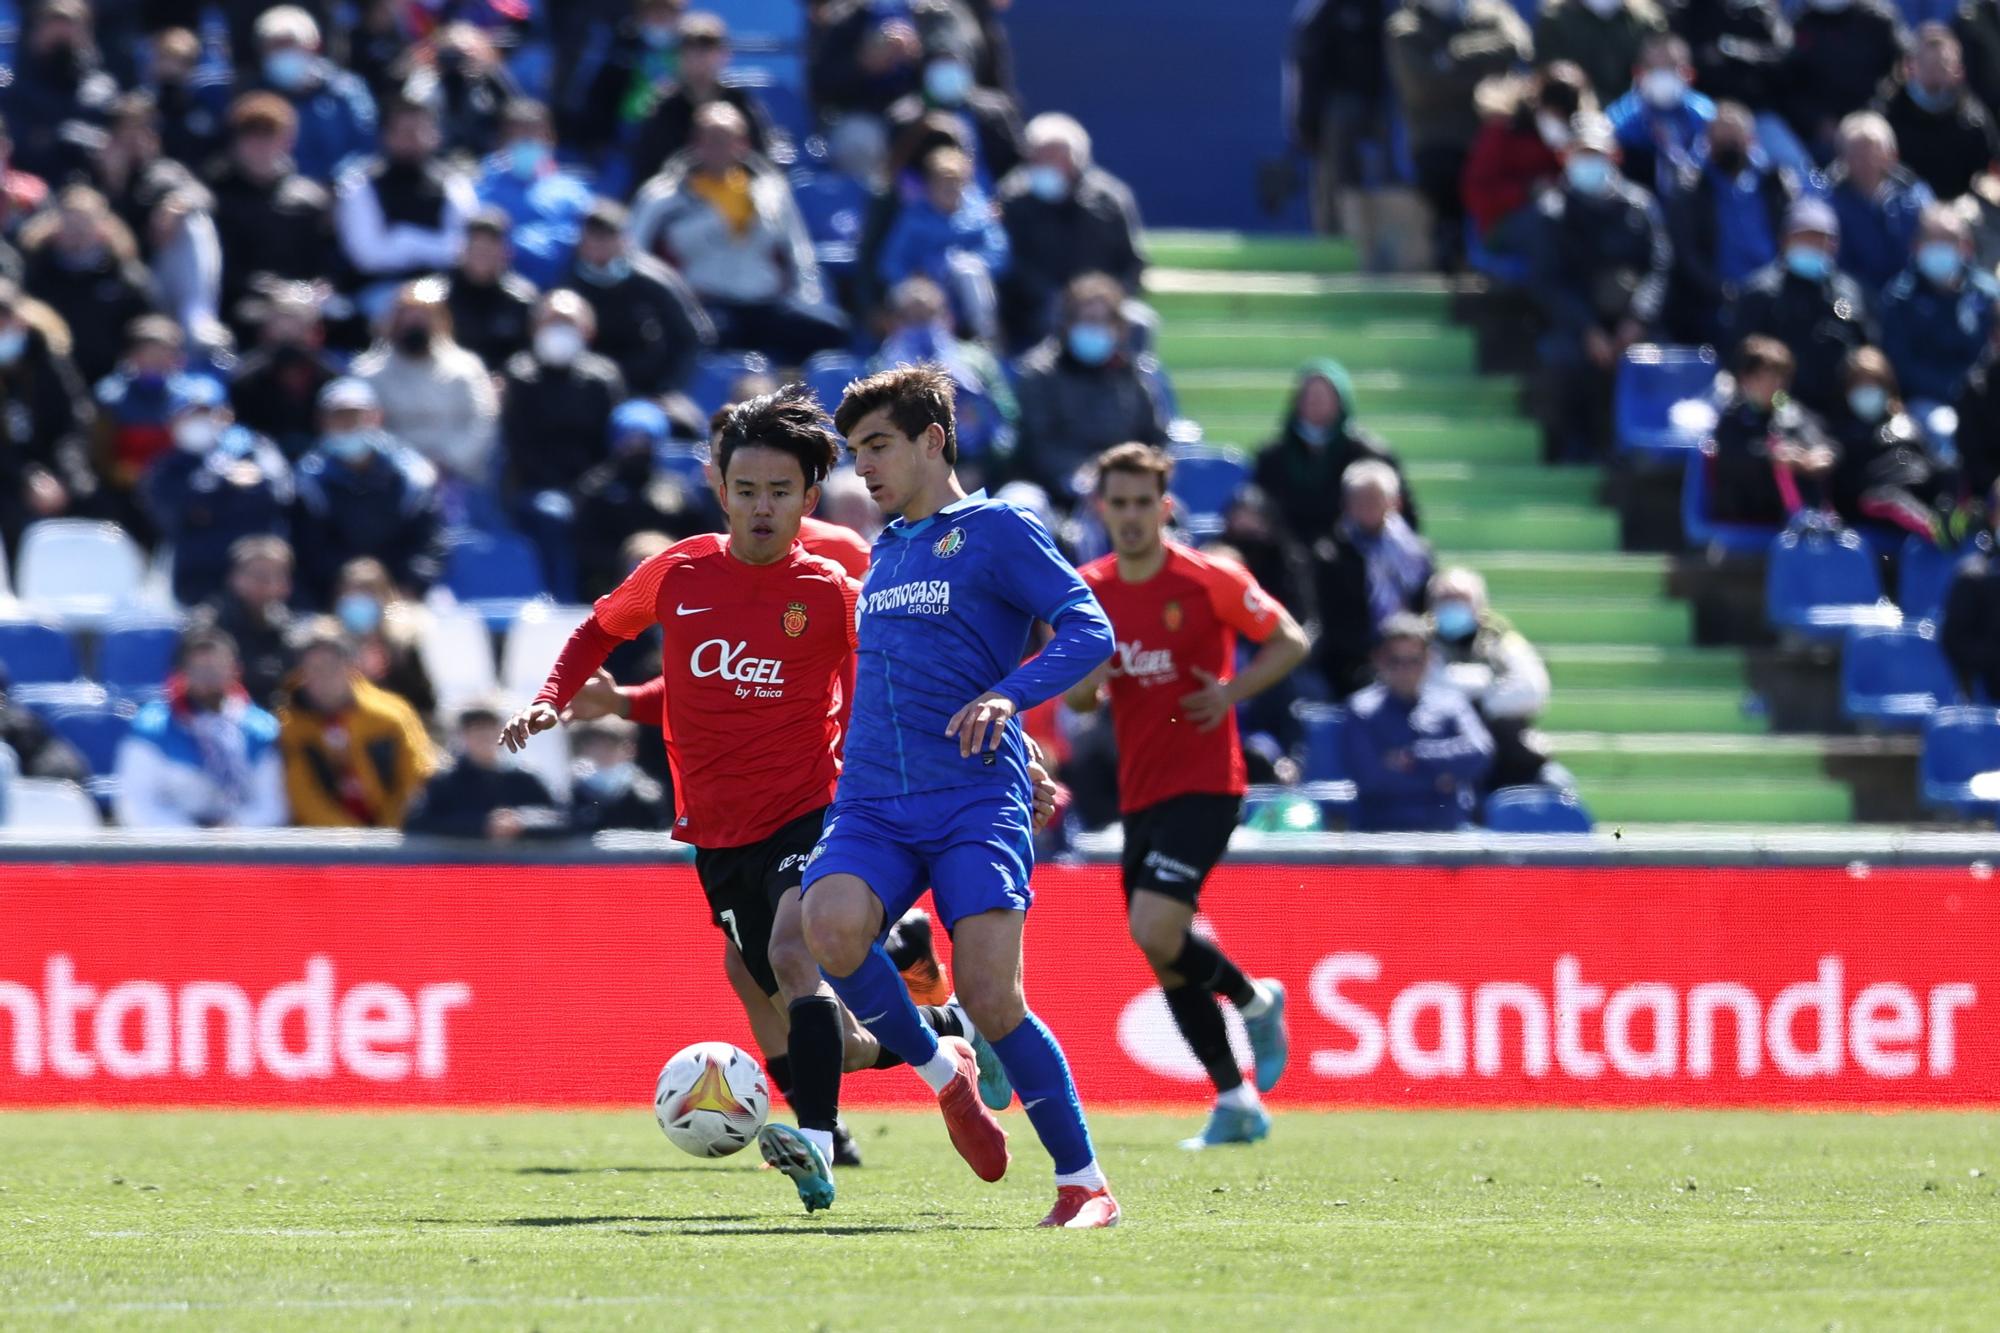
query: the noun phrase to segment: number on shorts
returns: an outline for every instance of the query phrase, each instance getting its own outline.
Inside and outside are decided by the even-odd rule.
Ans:
[[[743,952],[743,943],[736,920],[736,912],[732,909],[719,911],[718,915],[726,931],[734,943],[739,953]]]

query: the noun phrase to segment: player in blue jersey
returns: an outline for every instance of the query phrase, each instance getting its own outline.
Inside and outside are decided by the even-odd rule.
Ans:
[[[1113,631],[1096,599],[1036,519],[1018,507],[965,492],[957,479],[952,380],[936,366],[890,370],[850,385],[835,417],[874,500],[894,519],[877,539],[859,602],[855,701],[837,798],[806,870],[804,923],[808,944],[837,994],[882,1045],[911,1064],[937,1094],[954,1145],[982,1179],[998,1180],[1009,1162],[1004,1131],[978,1098],[974,1052],[961,1038],[938,1039],[924,1024],[878,940],[927,887],[952,940],[958,999],[996,1054],[1055,1166],[1058,1201],[1041,1225],[1080,1228],[1116,1225],[1120,1211],[1098,1166],[1066,1057],[1050,1031],[1027,1009],[1022,983],[1022,935],[1033,855],[1027,745],[1017,715],[1079,683],[1114,651]],[[1035,622],[1049,623],[1054,636],[1032,660],[1022,661]]]

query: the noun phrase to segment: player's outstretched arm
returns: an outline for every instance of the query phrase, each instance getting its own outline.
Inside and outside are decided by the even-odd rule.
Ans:
[[[559,724],[560,718],[554,705],[538,700],[511,717],[502,732],[501,741],[510,752],[520,752],[531,736],[553,729]]]
[[[1095,669],[1081,681],[1065,692],[1064,702],[1073,712],[1084,713],[1095,712],[1102,706],[1102,692],[1110,680],[1111,664],[1108,660]]]

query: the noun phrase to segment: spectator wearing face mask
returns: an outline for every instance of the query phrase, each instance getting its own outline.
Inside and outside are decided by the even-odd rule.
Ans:
[[[111,213],[101,193],[80,184],[63,189],[55,206],[24,225],[19,240],[26,262],[24,289],[59,314],[73,338],[73,355],[79,369],[92,384],[111,373],[124,348],[126,330],[134,320],[153,311],[149,276],[139,261],[136,244],[129,230]]]
[[[1379,163],[1387,160],[1391,149],[1391,87],[1383,58],[1388,7],[1375,0],[1308,0],[1294,9],[1287,62],[1287,116],[1293,144],[1313,163],[1311,201],[1314,229],[1336,234],[1352,230],[1366,255],[1373,249],[1359,233],[1365,229],[1361,196],[1381,186]]]
[[[150,39],[150,65],[145,84],[161,115],[164,154],[172,160],[199,168],[224,147],[230,96],[229,74],[203,66],[200,39],[187,27],[171,27],[155,32]]]
[[[582,595],[595,599],[618,585],[633,567],[623,550],[631,534],[650,531],[675,540],[713,530],[712,503],[688,485],[683,474],[659,466],[656,451],[669,440],[670,422],[666,412],[652,401],[631,400],[616,407],[606,430],[608,458],[581,476],[576,485],[575,559],[579,565]]]
[[[1995,302],[2000,300],[2000,281],[1971,265],[1972,239],[1964,218],[1951,207],[1934,204],[1923,214],[1909,267],[1886,288],[1880,309],[1881,344],[1917,420],[1924,424],[1935,409],[1956,402],[1970,371],[1995,333]]]
[[[435,753],[418,715],[403,700],[370,683],[355,666],[352,646],[336,622],[323,620],[313,625],[300,648],[298,670],[279,718],[281,752],[293,822],[299,826],[401,828],[410,805],[437,767]]]
[[[428,780],[410,809],[406,830],[410,835],[512,842],[527,838],[562,837],[571,831],[566,816],[539,776],[508,762],[500,743],[503,715],[498,708],[483,704],[463,709],[457,719],[457,756],[452,764]]]
[[[1493,740],[1493,764],[1480,786],[1482,795],[1506,786],[1544,782],[1558,777],[1532,727],[1549,702],[1552,687],[1545,663],[1530,641],[1489,605],[1485,581],[1472,569],[1451,566],[1433,577],[1429,590],[1432,677],[1465,695]]]
[[[564,98],[561,141],[591,161],[626,145],[646,116],[657,90],[673,80],[679,68],[678,28],[686,0],[633,0],[630,13],[609,35],[606,52],[593,68],[587,59],[576,61],[571,78],[579,95]]]
[[[981,43],[977,21],[958,0],[919,0],[906,6],[878,6],[867,0],[829,0],[814,17],[807,54],[809,91],[813,105],[831,120],[849,112],[883,117],[897,101],[924,88],[930,53],[948,51],[970,53],[970,63],[977,68]]]
[[[383,128],[383,155],[344,172],[336,189],[336,223],[343,252],[365,285],[360,298],[363,309],[372,315],[401,283],[453,267],[462,252],[467,224],[479,205],[470,179],[438,159],[439,135],[435,114],[422,103],[402,99],[387,106]]]
[[[1546,390],[1544,423],[1553,457],[1579,461],[1593,457],[1608,439],[1611,392],[1623,350],[1652,335],[1663,311],[1672,254],[1666,226],[1650,193],[1617,174],[1616,143],[1606,119],[1579,117],[1565,158],[1563,187],[1542,197],[1533,255],[1531,287],[1551,326],[1541,343]]]
[[[978,340],[990,341],[998,334],[997,280],[1005,275],[1011,260],[1008,238],[990,202],[971,192],[972,160],[958,149],[935,149],[926,161],[926,197],[906,204],[898,214],[884,242],[879,259],[879,276],[890,287],[912,277],[926,277],[950,292],[957,324]]]
[[[1992,112],[1967,87],[1959,39],[1944,24],[1932,22],[1920,27],[1901,82],[1878,106],[1904,147],[1904,163],[1942,200],[1952,200],[1965,193],[1974,178],[2000,157],[2000,131],[1996,131]]]
[[[434,278],[408,284],[398,294],[383,322],[383,340],[353,363],[352,374],[372,388],[379,402],[386,430],[435,465],[454,488],[484,489],[490,485],[497,430],[498,405],[491,376],[483,361],[454,341],[444,282]]]
[[[194,609],[192,626],[224,633],[238,646],[244,686],[252,701],[267,709],[275,707],[280,688],[293,667],[290,601],[293,589],[294,556],[289,542],[272,534],[239,538],[228,550],[229,566],[225,584]]]
[[[555,142],[549,110],[539,102],[516,101],[509,104],[500,122],[500,141],[496,152],[486,162],[475,186],[484,218],[496,210],[506,218],[506,238],[523,277],[538,287],[558,285],[570,265],[583,221],[595,199],[580,178],[561,169],[555,161]],[[497,360],[482,350],[482,356],[497,365]]]
[[[942,113],[960,118],[971,126],[970,152],[983,193],[1016,168],[1023,158],[1022,129],[1018,110],[1010,97],[993,89],[976,85],[971,45],[948,39],[927,45],[920,88],[895,103],[888,109],[887,120],[892,137],[900,136],[929,114]]]
[[[1657,194],[1668,188],[1682,169],[1692,164],[1695,146],[1704,139],[1716,114],[1716,104],[1692,87],[1693,69],[1687,43],[1676,35],[1662,34],[1646,39],[1631,75],[1631,89],[1605,107],[1620,148],[1623,173]]]
[[[299,574],[310,604],[324,607],[331,603],[340,570],[352,559],[366,555],[380,560],[398,585],[421,594],[440,576],[442,561],[442,516],[435,469],[421,456],[384,431],[379,400],[367,381],[346,377],[329,385],[320,395],[321,435],[318,445],[301,460],[296,470],[298,503],[292,522],[300,561]]]
[[[350,640],[355,668],[371,683],[405,701],[420,717],[429,718],[437,708],[436,692],[423,661],[418,640],[425,609],[404,599],[381,562],[369,556],[352,560],[341,570],[333,607],[334,615]]]
[[[1818,160],[1825,161],[1836,148],[1838,127],[1845,116],[1867,107],[1907,51],[1908,35],[1898,12],[1885,0],[1813,0],[1794,17],[1794,42],[1776,85],[1787,90],[1786,119]]]
[[[1526,78],[1510,75],[1486,81],[1477,95],[1485,119],[1467,157],[1462,186],[1466,211],[1488,254],[1524,260],[1531,249],[1538,196],[1561,181],[1562,155],[1570,143],[1572,122],[1580,114],[1595,111],[1595,101],[1580,69],[1570,62],[1558,62]]]
[[[173,448],[150,463],[141,479],[140,499],[162,539],[173,551],[172,588],[175,602],[195,606],[220,591],[228,575],[231,551],[241,539],[259,535],[287,536],[295,497],[291,468],[272,442],[235,423],[222,386],[203,375],[175,375],[167,388],[167,422]]]
[[[1377,644],[1378,629],[1399,613],[1423,611],[1433,567],[1430,549],[1400,514],[1401,482],[1394,468],[1378,459],[1352,463],[1340,480],[1344,514],[1329,532],[1313,543],[1311,553],[1320,635],[1315,647],[1315,661],[1334,694],[1343,697],[1367,684],[1369,657]]]
[[[342,170],[376,150],[377,116],[375,101],[361,80],[321,56],[321,32],[309,13],[295,6],[284,5],[267,10],[256,20],[255,35],[260,64],[262,88],[283,98],[292,106],[299,135],[292,152],[297,171],[322,185],[333,181]]]
[[[339,374],[324,349],[325,330],[310,289],[295,284],[277,289],[257,327],[255,345],[242,358],[229,385],[229,398],[237,422],[272,441],[288,459],[296,460],[317,441],[318,393]]]
[[[205,192],[187,167],[163,154],[160,112],[149,93],[135,92],[121,95],[113,104],[106,135],[92,158],[91,184],[103,195],[113,214],[131,230],[142,246],[141,258],[152,261],[154,252],[146,245],[147,225],[157,204],[176,193],[192,192],[205,199]]]
[[[393,71],[405,95],[428,105],[438,119],[441,142],[448,151],[482,159],[497,149],[505,109],[520,99],[522,92],[491,39],[474,24],[452,20],[437,28],[428,39],[406,49]]]
[[[1166,441],[1166,415],[1141,357],[1130,350],[1129,331],[1121,311],[1125,294],[1115,280],[1099,273],[1076,278],[1066,290],[1060,329],[1021,359],[1018,391],[1021,419],[1016,471],[1042,487],[1065,510],[1079,493],[1075,484],[1080,469],[1108,447],[1130,441],[1159,445]]]
[[[99,502],[117,522],[137,524],[139,532],[150,541],[150,525],[134,507],[139,479],[153,461],[173,448],[169,383],[182,373],[185,363],[181,333],[171,320],[155,315],[135,319],[126,331],[125,353],[114,370],[98,382],[93,393],[97,403],[95,448],[98,473],[104,483]]]
[[[187,634],[178,650],[176,671],[166,682],[165,697],[142,707],[116,753],[114,813],[120,826],[138,829],[189,828],[265,828],[285,825],[288,817],[276,718],[251,701],[242,686],[236,646],[227,636],[211,629]]]
[[[12,159],[22,170],[49,180],[60,180],[87,163],[77,144],[76,125],[97,126],[105,123],[118,92],[117,82],[106,70],[93,32],[91,7],[85,0],[52,0],[35,8],[26,28],[26,38],[11,59],[13,79],[0,93],[0,108],[17,134]]]
[[[1074,278],[1088,272],[1108,273],[1129,292],[1139,291],[1145,266],[1137,207],[1128,186],[1093,162],[1091,140],[1080,122],[1059,113],[1044,113],[1029,121],[1025,133],[1028,160],[999,183],[998,198],[1012,260],[1001,283],[1002,314],[1011,345],[1030,346],[1047,335],[1063,288]]]
[[[871,372],[927,362],[943,366],[953,378],[955,390],[955,426],[960,477],[973,476],[972,487],[1003,472],[1016,444],[1019,409],[1015,394],[999,361],[981,343],[957,337],[944,290],[926,277],[904,279],[891,293],[889,305],[892,327],[870,365]]]
[[[2000,700],[2000,553],[2000,489],[1989,492],[1989,530],[1981,535],[1974,550],[1961,561],[1947,590],[1940,640],[1944,655],[1967,692],[1981,691],[1988,701]]]
[[[91,432],[94,415],[91,396],[69,354],[69,335],[59,316],[0,279],[0,532],[10,556],[17,550],[22,531],[36,519],[61,516],[94,501],[99,483],[93,460]]]
[[[540,294],[535,283],[513,268],[509,220],[498,208],[484,208],[468,222],[465,249],[456,268],[449,276],[445,301],[455,340],[489,367],[503,366],[508,358],[527,347],[534,308]]]
[[[1673,266],[1666,321],[1678,341],[1712,343],[1719,331],[1718,319],[1725,292],[1777,259],[1786,215],[1798,191],[1796,180],[1773,165],[1756,143],[1754,121],[1747,107],[1727,102],[1720,107],[1693,159],[1680,168],[1662,202],[1673,246]]]
[[[1542,7],[1536,19],[1533,36],[1536,58],[1544,62],[1567,60],[1582,68],[1600,105],[1610,108],[1635,84],[1634,70],[1643,64],[1648,42],[1668,34],[1666,14],[1653,0],[1554,0]],[[1684,46],[1678,64],[1687,64]]]
[[[627,211],[614,201],[600,199],[585,218],[571,271],[565,284],[589,301],[598,318],[597,352],[617,365],[630,392],[654,397],[683,389],[693,373],[698,355],[716,343],[716,329],[683,276],[646,254],[636,252],[626,239]]]
[[[1815,197],[1797,201],[1787,215],[1784,244],[1778,261],[1759,270],[1729,296],[1722,315],[1722,337],[1731,346],[1756,333],[1778,340],[1796,359],[1796,378],[1791,391],[1801,403],[1817,412],[1831,410],[1840,392],[1840,367],[1853,349],[1875,342],[1869,304],[1857,281],[1834,265],[1839,243],[1839,222],[1831,207]]]
[[[1713,431],[1711,516],[1726,522],[1780,526],[1802,510],[1830,508],[1831,474],[1837,460],[1834,443],[1824,430],[1818,417],[1788,397],[1796,364],[1785,345],[1767,336],[1751,336],[1743,340],[1734,358],[1734,380]]]
[[[254,322],[243,306],[248,299],[267,296],[282,283],[315,283],[331,289],[342,262],[334,234],[331,196],[325,188],[297,170],[291,155],[298,136],[297,114],[284,99],[266,91],[238,97],[228,113],[229,144],[226,157],[212,165],[205,180],[215,198],[213,217],[221,258],[220,304],[225,318],[241,332]]]
[[[1396,471],[1403,519],[1414,529],[1417,525],[1416,507],[1403,480],[1401,465],[1384,442],[1357,422],[1352,377],[1337,360],[1319,359],[1302,366],[1279,434],[1258,452],[1255,469],[1256,485],[1275,507],[1289,536],[1308,545],[1330,532],[1344,513],[1342,480],[1353,463],[1379,460]]]
[[[614,363],[588,350],[595,334],[595,314],[573,291],[559,290],[542,299],[537,308],[532,346],[506,363],[502,436],[507,495],[515,518],[539,549],[548,586],[560,602],[574,602],[577,595],[576,525],[578,480],[607,459],[607,436],[614,410],[626,397],[625,385]]]
[[[1400,613],[1385,621],[1371,661],[1375,680],[1350,700],[1348,724],[1342,729],[1342,748],[1358,792],[1352,827],[1361,832],[1448,832],[1468,828],[1494,759],[1494,743],[1468,698],[1432,674],[1429,629],[1420,617]]]
[[[1885,118],[1874,111],[1850,113],[1839,125],[1840,156],[1826,175],[1827,194],[1839,224],[1838,267],[1853,276],[1873,298],[1905,267],[1914,248],[1920,215],[1935,199],[1930,187],[1899,163],[1897,136]]]
[[[667,828],[672,819],[672,802],[666,789],[643,771],[638,764],[637,728],[628,720],[607,716],[575,725],[570,732],[574,765],[571,819],[571,831],[586,835],[610,829],[657,831]]]
[[[629,156],[631,180],[642,182],[656,175],[669,160],[692,145],[695,114],[708,103],[721,101],[734,107],[744,119],[752,152],[769,157],[773,143],[768,114],[756,96],[746,88],[723,81],[731,56],[728,28],[720,17],[707,13],[689,13],[679,21],[678,76],[659,90],[636,133]]]
[[[1480,128],[1475,96],[1478,85],[1534,58],[1529,30],[1507,0],[1409,0],[1386,24],[1389,64],[1408,134],[1417,188],[1433,214],[1433,242],[1440,264],[1453,269],[1462,247],[1464,212],[1461,181],[1468,152]]]
[[[1847,358],[1843,401],[1825,424],[1840,450],[1833,477],[1833,504],[1844,520],[1855,527],[1874,525],[1916,535],[1950,549],[1962,539],[1967,525],[1956,502],[1955,471],[1933,452],[1919,423],[1905,410],[1893,368],[1879,349],[1863,347]]]

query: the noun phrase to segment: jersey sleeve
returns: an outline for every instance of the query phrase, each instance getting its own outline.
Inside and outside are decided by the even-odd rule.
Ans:
[[[1066,691],[1111,656],[1116,644],[1106,612],[1076,569],[1061,555],[1041,522],[1015,510],[1006,528],[1013,534],[992,557],[998,567],[1000,584],[1017,607],[1048,623],[1055,633],[1041,651],[1016,669],[994,689],[1012,700],[1023,711]]]
[[[594,603],[593,615],[602,629],[621,640],[634,639],[657,621],[660,591],[670,571],[681,562],[672,550],[654,556],[641,564],[615,589]]]
[[[1079,571],[1064,557],[1041,522],[1027,512],[1008,507],[993,526],[1000,537],[998,549],[987,556],[997,573],[999,586],[1016,607],[1053,626],[1063,611],[1084,602],[1095,603],[1095,597]]]
[[[627,702],[629,720],[637,724],[664,727],[665,717],[666,681],[662,674],[643,684],[623,691]]]
[[[1264,643],[1280,624],[1279,604],[1263,591],[1249,571],[1233,561],[1212,559],[1197,569],[1211,605],[1218,618],[1255,643]]]
[[[843,579],[840,586],[842,604],[845,621],[848,646],[851,651],[857,649],[859,644],[858,627],[858,602],[861,595],[861,585],[856,578]]]

